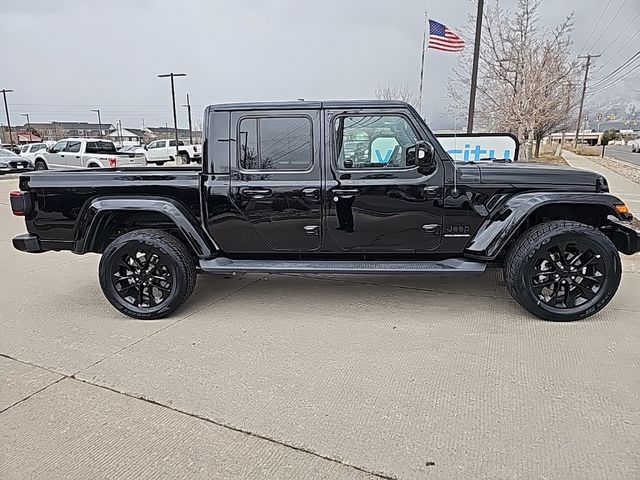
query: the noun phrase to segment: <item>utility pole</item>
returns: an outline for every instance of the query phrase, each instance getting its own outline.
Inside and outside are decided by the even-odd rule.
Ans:
[[[3,89],[1,90],[0,90],[3,94],[5,110],[7,121],[8,130],[9,130],[10,143],[13,148],[13,140],[10,121],[8,106],[7,102],[6,93],[10,93],[14,91],[10,89]]]
[[[174,125],[176,145],[176,156],[177,158],[179,140],[177,122],[177,116],[176,109],[175,96],[174,77],[183,77],[188,75],[184,73],[176,73],[170,72],[172,73],[158,75],[159,78],[163,78],[170,77],[171,81],[171,87],[172,103],[173,111]]]
[[[121,120],[118,120],[118,126],[119,140],[120,146],[121,148],[125,145],[123,145],[122,134],[122,129]]]
[[[98,120],[99,126],[99,138],[101,138],[103,137],[102,128],[101,117],[101,113],[99,109],[93,109],[90,111],[97,113]]]
[[[476,95],[479,59],[481,35],[484,0],[478,0],[475,37],[474,46],[474,54],[472,68],[472,72],[470,94],[468,116],[467,131],[468,135],[472,133],[474,120]]]
[[[582,115],[584,103],[586,92],[587,82],[591,59],[600,57],[602,55],[593,55],[589,54],[585,56],[580,56],[577,58],[585,58],[587,59],[583,84],[583,86],[578,116],[576,133],[574,141],[574,148],[577,148],[578,139],[581,125]]]
[[[188,112],[189,136],[190,142],[193,146],[192,126],[191,107],[189,98],[189,94],[187,92],[186,96],[187,100],[187,104],[182,106],[187,108]]]
[[[26,117],[27,121],[28,130],[29,134],[29,141],[32,142],[32,137],[30,120],[28,112],[27,114],[20,114],[18,115]]]

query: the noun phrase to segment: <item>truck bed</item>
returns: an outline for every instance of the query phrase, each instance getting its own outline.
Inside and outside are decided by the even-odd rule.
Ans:
[[[127,167],[98,169],[34,171],[21,175],[19,181],[20,189],[24,191],[35,191],[33,198],[33,211],[26,219],[27,230],[31,233],[36,233],[42,242],[59,243],[62,248],[75,240],[74,237],[78,230],[77,222],[83,211],[93,199],[100,196],[135,195],[166,197],[179,201],[193,216],[195,222],[200,223],[200,200],[199,191],[200,167],[178,167],[167,168],[147,167]]]

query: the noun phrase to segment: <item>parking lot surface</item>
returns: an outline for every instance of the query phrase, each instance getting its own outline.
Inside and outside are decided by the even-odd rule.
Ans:
[[[628,479],[640,477],[640,256],[624,257],[624,277],[618,293],[609,306],[594,317],[575,323],[546,323],[527,314],[508,296],[499,270],[477,277],[244,275],[236,277],[200,276],[194,297],[171,318],[159,321],[136,321],[118,314],[102,296],[97,282],[97,255],[77,256],[67,253],[24,254],[11,248],[10,237],[24,232],[23,220],[11,216],[7,198],[17,181],[0,179],[0,439],[0,478],[93,478],[480,479]]]

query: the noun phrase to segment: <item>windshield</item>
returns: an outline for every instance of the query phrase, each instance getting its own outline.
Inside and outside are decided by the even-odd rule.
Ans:
[[[116,149],[115,145],[111,142],[105,141],[94,141],[90,142],[87,142],[86,153],[101,154],[107,154],[116,153]]]

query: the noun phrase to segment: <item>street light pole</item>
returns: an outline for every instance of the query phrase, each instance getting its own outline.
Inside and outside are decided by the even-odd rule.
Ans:
[[[4,101],[5,110],[7,121],[8,130],[9,130],[10,143],[13,148],[13,140],[10,121],[8,106],[6,97],[6,93],[10,93],[14,91],[10,89],[2,89],[2,90]]]
[[[29,141],[32,142],[32,137],[30,121],[29,115],[28,113],[26,114],[20,114],[18,115],[26,117],[29,134]]]
[[[103,136],[102,132],[101,113],[99,109],[93,109],[89,111],[96,112],[97,114],[99,125],[99,138],[102,138]]]
[[[174,77],[183,77],[188,75],[184,73],[176,73],[170,72],[172,73],[158,75],[159,78],[163,78],[170,77],[171,81],[171,85],[172,103],[173,111],[174,125],[176,145],[176,160],[177,162],[179,140],[177,122],[177,117],[175,97]]]
[[[190,106],[189,94],[187,92],[186,96],[187,100],[187,104],[182,106],[187,108],[188,114],[189,134],[190,144],[193,144],[192,127],[191,104]]]

